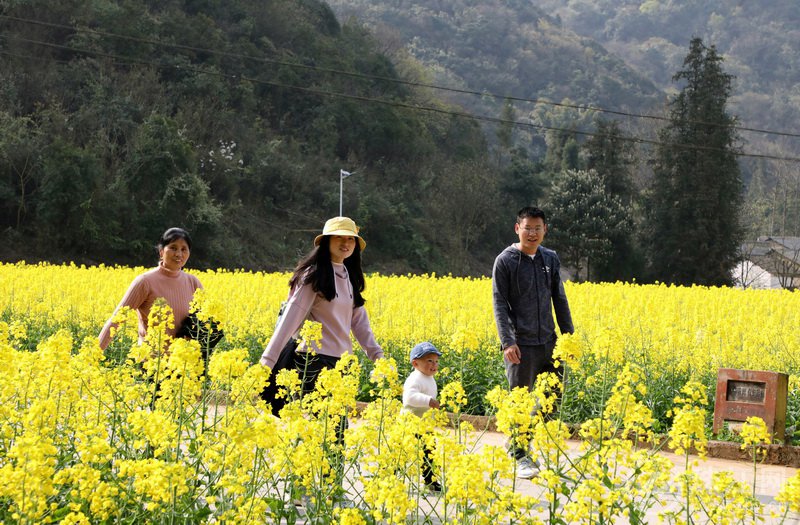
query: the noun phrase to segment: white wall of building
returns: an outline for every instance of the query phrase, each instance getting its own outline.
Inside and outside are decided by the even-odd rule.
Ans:
[[[781,285],[778,277],[774,276],[756,264],[749,261],[742,261],[734,268],[733,272],[734,286],[742,288],[767,289],[780,289]]]

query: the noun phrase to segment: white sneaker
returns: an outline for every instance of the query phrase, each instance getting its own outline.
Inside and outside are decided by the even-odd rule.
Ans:
[[[524,479],[530,479],[534,477],[538,474],[539,470],[532,460],[528,457],[523,457],[525,458],[518,459],[516,463],[516,477]]]

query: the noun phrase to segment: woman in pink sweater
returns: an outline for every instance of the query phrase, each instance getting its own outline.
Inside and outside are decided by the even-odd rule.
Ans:
[[[294,367],[305,372],[303,394],[313,390],[317,376],[322,369],[333,368],[341,355],[352,352],[351,331],[371,361],[383,357],[383,352],[372,332],[362,296],[365,280],[361,264],[361,253],[367,244],[358,234],[358,226],[348,217],[336,217],[327,221],[321,234],[314,239],[314,247],[298,264],[289,282],[290,294],[282,315],[269,342],[260,359],[262,365],[273,368],[282,350],[291,337],[295,335],[306,319],[319,322],[322,326],[321,346],[310,349],[300,345],[294,357]],[[273,413],[277,414],[282,406],[282,400],[272,400],[265,390],[264,399],[272,403]],[[312,349],[315,355],[309,354]]]
[[[182,271],[189,258],[192,244],[189,234],[181,228],[170,228],[163,234],[158,242],[159,263],[157,267],[135,278],[109,320],[105,324],[99,335],[99,343],[102,350],[107,347],[111,339],[111,329],[117,327],[113,320],[119,310],[125,306],[137,311],[139,342],[143,341],[147,331],[148,315],[155,300],[160,297],[165,299],[174,312],[174,328],[167,332],[173,337],[189,313],[189,307],[195,291],[202,286],[198,278]]]

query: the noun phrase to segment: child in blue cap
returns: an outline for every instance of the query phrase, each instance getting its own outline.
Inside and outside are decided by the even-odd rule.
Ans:
[[[403,389],[403,408],[421,417],[429,408],[439,408],[440,404],[437,399],[438,389],[434,377],[438,369],[440,352],[431,342],[424,342],[416,345],[410,352],[410,361],[414,369],[405,381]],[[440,483],[433,479],[432,462],[432,451],[424,445],[424,459],[422,469],[423,478],[428,489],[433,492],[440,492],[442,488]]]

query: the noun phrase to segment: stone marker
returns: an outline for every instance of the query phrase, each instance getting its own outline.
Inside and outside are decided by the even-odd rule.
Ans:
[[[788,374],[774,372],[730,369],[722,368],[718,373],[713,428],[715,434],[721,431],[726,421],[743,422],[749,417],[760,417],[765,423],[774,440],[784,441],[788,388]]]

